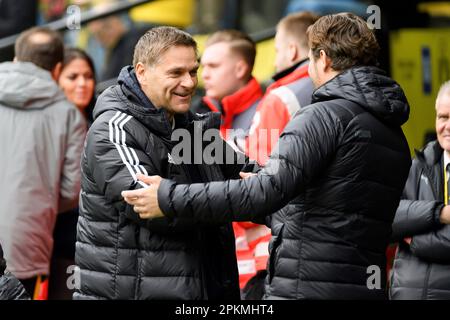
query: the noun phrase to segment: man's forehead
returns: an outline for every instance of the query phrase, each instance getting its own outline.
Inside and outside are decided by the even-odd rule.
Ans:
[[[198,61],[198,57],[196,52],[193,47],[181,46],[174,46],[161,53],[158,60],[162,63],[167,63],[167,61],[183,61],[184,63],[189,61]]]
[[[450,111],[450,95],[446,94],[443,94],[437,99],[436,104],[436,109],[437,113],[449,113]]]
[[[160,69],[165,70],[190,70],[194,69],[199,68],[200,64],[199,64],[198,60],[177,59],[175,60],[165,60],[165,62],[162,58],[157,65]]]

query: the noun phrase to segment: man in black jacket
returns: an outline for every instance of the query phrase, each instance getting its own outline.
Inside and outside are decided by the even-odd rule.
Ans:
[[[275,299],[386,299],[385,253],[391,233],[391,226],[411,162],[408,145],[401,128],[409,117],[409,106],[400,86],[374,66],[379,44],[364,20],[352,14],[343,13],[322,17],[308,29],[310,52],[309,72],[317,88],[313,94],[313,103],[301,109],[288,124],[280,138],[277,150],[273,151],[265,168],[258,173],[245,179],[205,184],[179,185],[175,182],[157,177],[142,177],[153,186],[145,190],[123,193],[127,202],[134,205],[141,218],[153,218],[161,216],[190,219],[194,221],[216,221],[248,220],[271,215],[272,236],[265,297]]]
[[[78,288],[73,297],[78,299],[239,299],[238,277],[233,233],[230,222],[199,224],[187,219],[174,219],[142,220],[121,197],[121,190],[142,188],[145,184],[137,182],[136,174],[157,174],[181,183],[192,183],[237,178],[243,161],[224,143],[224,155],[233,154],[232,164],[208,163],[195,161],[180,161],[175,150],[174,132],[202,133],[210,129],[218,130],[221,114],[210,114],[200,117],[188,112],[197,82],[198,63],[196,43],[189,34],[172,27],[158,27],[150,30],[140,39],[135,48],[133,66],[124,67],[119,75],[118,84],[109,88],[98,98],[94,112],[95,119],[88,134],[82,159],[82,190],[80,200],[80,215],[77,228],[76,263],[81,270]],[[186,149],[182,159],[189,153],[196,157],[195,153]]]
[[[450,211],[448,182],[445,184],[449,177],[450,149],[450,82],[445,82],[439,91],[436,101],[436,125],[437,141],[430,142],[422,151],[417,151],[405,187],[393,224],[393,238],[399,242],[398,250],[394,261],[390,292],[391,299],[450,299]]]

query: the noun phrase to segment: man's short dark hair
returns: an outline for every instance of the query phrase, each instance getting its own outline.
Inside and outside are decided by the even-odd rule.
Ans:
[[[320,18],[311,26],[307,30],[309,40],[309,44],[313,57],[317,59],[320,55],[320,50],[323,50],[332,61],[332,69],[336,71],[342,71],[350,68],[354,66],[362,66],[377,65],[377,58],[379,50],[379,45],[373,32],[363,19],[351,13],[338,13],[340,14],[327,15]]]
[[[54,69],[57,64],[63,61],[64,53],[64,46],[62,38],[59,33],[50,29],[43,27],[35,27],[21,33],[15,43],[15,56],[18,61],[26,62],[30,62],[46,70],[51,71]]]
[[[197,43],[190,34],[174,27],[165,26],[155,27],[147,31],[139,40],[134,49],[133,64],[134,68],[139,61],[147,66],[151,66],[158,62],[160,57],[170,48],[174,46],[179,46],[192,47],[197,55]]]
[[[247,34],[237,30],[228,29],[215,32],[208,38],[205,44],[205,48],[206,48],[214,44],[222,42],[229,43],[231,50],[239,55],[243,58],[250,68],[250,75],[253,68],[255,60],[256,54],[256,44]]]
[[[314,24],[319,18],[319,16],[311,12],[307,11],[292,13],[281,19],[277,25],[277,31],[282,30],[288,35],[293,37],[304,50],[309,50],[308,43],[308,38],[306,34],[307,30],[309,26]]]

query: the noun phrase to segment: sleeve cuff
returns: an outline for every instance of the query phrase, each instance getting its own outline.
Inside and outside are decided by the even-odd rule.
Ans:
[[[442,208],[443,210],[444,204],[438,204],[435,209],[434,211],[433,220],[433,224],[436,226],[440,226],[442,225],[440,221],[440,216]]]
[[[172,192],[176,185],[176,182],[167,179],[163,179],[160,184],[158,190],[158,203],[161,210],[166,217],[171,218],[175,218],[176,214],[175,210],[173,208],[172,197]]]

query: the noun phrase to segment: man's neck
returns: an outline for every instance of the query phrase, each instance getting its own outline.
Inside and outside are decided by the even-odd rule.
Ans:
[[[305,59],[303,59],[299,60],[289,67],[275,74],[272,78],[276,81],[286,76],[291,73],[295,70],[302,64],[308,60],[307,56]]]
[[[166,112],[169,122],[172,124],[174,118],[174,114],[169,112]]]
[[[446,150],[444,150],[444,169],[449,162],[450,164],[450,151]]]

